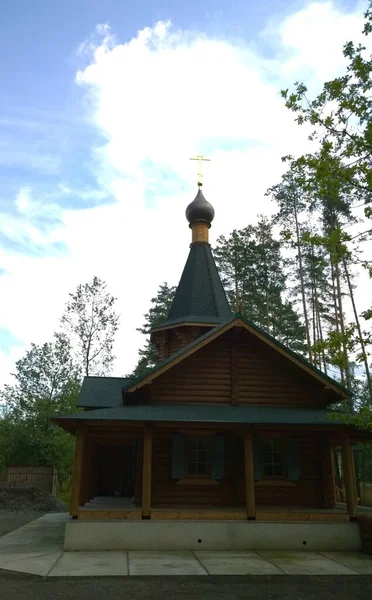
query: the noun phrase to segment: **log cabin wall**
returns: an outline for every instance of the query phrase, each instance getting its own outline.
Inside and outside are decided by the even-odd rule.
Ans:
[[[177,402],[181,403],[200,402],[225,403],[245,403],[275,405],[320,406],[326,405],[322,384],[277,352],[248,332],[241,329],[234,329],[227,332],[191,355],[154,380],[151,386],[152,401],[156,403]]]
[[[165,506],[196,506],[200,505],[211,506],[233,506],[233,475],[232,434],[225,438],[225,478],[217,483],[209,485],[191,485],[187,484],[181,485],[172,479],[172,434],[165,431],[161,432],[157,431],[154,435],[153,444],[152,489],[152,505],[160,507]],[[140,506],[142,494],[142,480],[141,476],[143,464],[143,444],[139,442],[137,454],[137,471],[135,497],[135,504]]]
[[[182,326],[153,333],[154,342],[157,348],[159,360],[160,362],[177,352],[192,342],[211,329],[211,327],[191,326]]]
[[[152,480],[152,495],[151,504],[158,507],[185,506],[200,506],[241,507],[245,506],[244,487],[244,466],[243,437],[234,433],[226,433],[225,440],[225,471],[223,479],[214,485],[180,485],[171,477],[172,435],[169,431],[163,430],[154,432],[153,449]],[[286,506],[312,508],[325,508],[324,482],[322,470],[321,444],[315,432],[303,433],[299,438],[301,471],[300,480],[292,485],[279,486],[274,480],[272,485],[262,485],[258,482],[255,486],[256,506]],[[143,450],[142,443],[139,441],[137,456],[137,472],[135,494],[135,504],[141,506]],[[255,430],[257,434],[263,437],[272,438],[273,434],[266,431]],[[289,435],[294,435],[292,431],[288,433],[283,432],[274,434],[284,439]]]
[[[256,506],[293,506],[311,508],[325,508],[324,487],[321,464],[321,448],[316,434],[309,432],[295,437],[299,439],[301,474],[299,480],[291,485],[281,486],[279,481],[272,480],[272,485],[265,485],[269,482],[265,478],[255,484],[255,496]],[[243,458],[243,440],[239,437],[237,441],[236,464],[236,472],[241,473],[244,467]],[[257,435],[264,439],[278,438],[284,440],[289,436],[293,435],[293,431],[288,433],[270,432],[263,430],[256,430]],[[244,501],[244,481],[242,477],[236,477],[236,495],[239,507]]]

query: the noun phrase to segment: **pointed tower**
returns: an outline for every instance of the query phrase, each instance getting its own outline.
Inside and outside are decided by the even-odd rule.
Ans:
[[[213,256],[209,242],[209,229],[214,218],[214,208],[205,198],[201,189],[202,184],[199,180],[197,196],[186,209],[186,217],[192,232],[192,240],[189,253],[167,320],[152,330],[151,338],[155,343],[159,352],[159,359],[163,360],[202,335],[212,328],[230,319],[232,315],[225,292],[222,285]]]

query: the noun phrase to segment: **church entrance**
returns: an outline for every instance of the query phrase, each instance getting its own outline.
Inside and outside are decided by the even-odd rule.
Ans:
[[[98,453],[99,457],[98,468],[98,481],[97,490],[99,496],[103,496],[129,498],[133,498],[136,472],[136,442],[131,440],[126,443],[100,447]]]

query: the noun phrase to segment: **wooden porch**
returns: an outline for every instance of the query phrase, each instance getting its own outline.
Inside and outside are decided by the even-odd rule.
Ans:
[[[121,444],[134,439],[138,440],[135,503],[129,498],[125,498],[125,505],[115,504],[114,498],[107,498],[107,504],[86,506],[87,501],[95,495],[92,479],[98,459],[94,444],[99,437],[96,433],[80,427],[77,431],[71,516],[83,520],[208,520],[280,522],[306,522],[323,523],[356,520],[358,512],[365,512],[358,506],[355,473],[352,455],[352,437],[346,433],[336,436],[333,429],[314,432],[309,429],[297,428],[297,435],[306,434],[303,449],[304,469],[299,482],[266,480],[256,481],[253,460],[253,432],[252,428],[239,431],[241,444],[236,455],[231,447],[230,458],[231,472],[221,481],[211,481],[214,485],[200,485],[199,481],[173,481],[170,472],[168,440],[175,427],[157,428],[150,423],[130,431],[129,427],[117,440]],[[336,444],[341,446],[344,472],[346,504],[342,506],[335,504],[335,483],[331,447]],[[228,493],[234,481],[241,491],[240,498],[234,499],[234,493],[222,495],[226,489]],[[315,476],[315,450],[321,458],[321,463]],[[291,427],[283,427],[281,436],[291,431]],[[220,493],[218,504],[213,496]],[[314,499],[317,493],[321,501]]]
[[[333,509],[324,509],[278,506],[272,507],[258,506],[256,512],[256,521],[267,522],[302,522],[325,523],[345,522],[349,521],[349,515],[345,506],[338,506]],[[151,508],[151,520],[222,520],[247,521],[247,511],[241,507],[224,507],[220,508],[204,506],[195,507],[183,506],[155,507]],[[120,503],[113,503],[108,497],[106,505],[103,501],[101,507],[79,507],[78,518],[84,520],[104,520],[109,519],[128,520],[142,520],[142,512],[141,507],[131,506],[120,506]],[[372,508],[364,507],[357,507],[357,514],[372,514]]]

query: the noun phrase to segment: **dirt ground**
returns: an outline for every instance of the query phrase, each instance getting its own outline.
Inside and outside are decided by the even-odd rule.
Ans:
[[[244,600],[363,600],[372,597],[372,577],[362,576],[238,576],[181,577],[81,578],[43,578],[0,571],[0,600],[101,600],[103,596],[120,600]]]
[[[14,530],[43,515],[43,512],[18,512],[0,511],[0,537]]]

